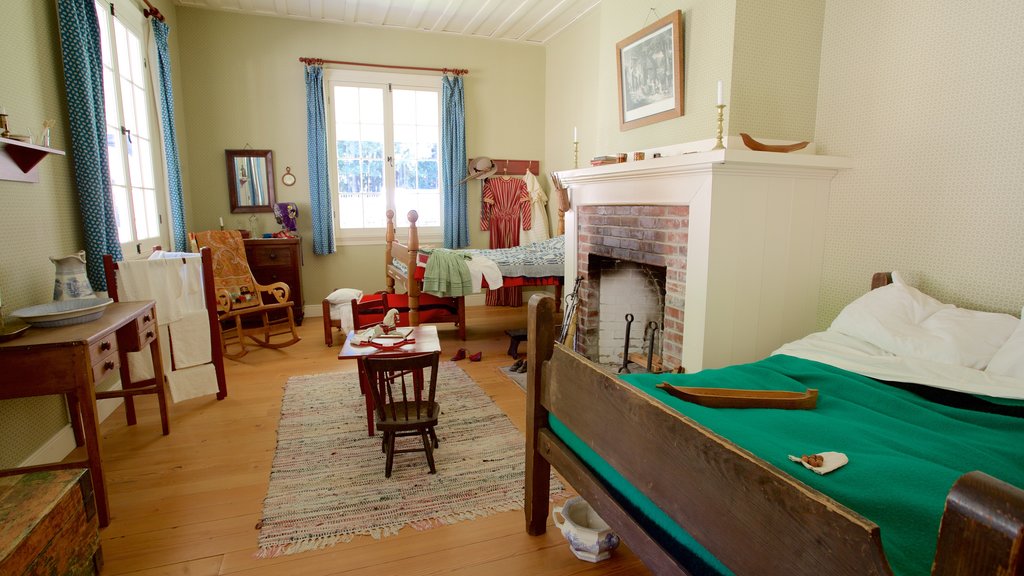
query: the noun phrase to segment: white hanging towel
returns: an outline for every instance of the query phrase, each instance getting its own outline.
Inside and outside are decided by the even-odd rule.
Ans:
[[[527,171],[523,178],[526,184],[531,204],[531,215],[532,225],[530,230],[520,230],[520,245],[523,245],[548,239],[550,236],[549,232],[548,217],[546,206],[547,202],[547,196],[538,179],[531,172]]]
[[[160,332],[161,353],[164,373],[174,402],[218,392],[216,372],[212,364],[212,345],[202,288],[201,257],[197,254],[175,255],[171,258],[157,252],[149,259],[118,262],[117,278],[120,298],[124,300],[155,300]],[[154,377],[151,354],[148,347],[141,351],[128,354],[129,372],[134,382]],[[192,370],[199,366],[206,366],[201,370]],[[171,371],[173,353],[173,365],[178,369]]]

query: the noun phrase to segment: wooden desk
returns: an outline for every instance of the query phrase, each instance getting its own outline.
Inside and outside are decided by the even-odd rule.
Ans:
[[[101,467],[102,459],[96,403],[95,384],[127,363],[126,352],[140,350],[148,344],[152,353],[156,382],[163,387],[163,366],[159,342],[154,301],[111,303],[100,318],[91,322],[55,328],[29,328],[22,337],[0,344],[0,364],[3,372],[0,399],[63,394],[67,399],[77,446],[85,446],[87,459],[0,470],[0,477],[37,471],[89,467],[101,527],[109,525],[109,507],[104,476]],[[161,403],[161,411],[166,416],[166,403]]]
[[[352,344],[356,340],[355,331],[349,331],[344,344],[338,354],[339,360],[353,359],[357,360],[360,387],[365,399],[369,437],[374,435],[374,408],[373,399],[366,376],[363,363],[363,359],[371,355],[379,353],[405,353],[410,354],[435,352],[440,351],[441,347],[437,332],[436,326],[430,325],[411,326],[412,331],[408,337],[416,341],[394,349],[382,350],[369,345],[363,346],[357,346]]]

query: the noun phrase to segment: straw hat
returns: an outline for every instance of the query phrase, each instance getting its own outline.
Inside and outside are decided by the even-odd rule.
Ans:
[[[496,172],[496,167],[491,159],[487,157],[479,157],[471,160],[469,167],[469,174],[460,183],[464,183],[471,179],[484,179],[492,175]]]

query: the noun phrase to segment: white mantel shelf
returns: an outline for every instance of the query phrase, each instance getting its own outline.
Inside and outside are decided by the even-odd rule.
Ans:
[[[578,226],[577,209],[583,206],[622,205],[685,205],[689,208],[684,308],[683,364],[688,372],[762,359],[783,344],[815,331],[830,181],[840,171],[854,166],[848,158],[804,153],[772,153],[731,147],[557,172],[559,179],[570,191],[570,208],[566,213],[566,279],[577,276]]]
[[[782,170],[788,168],[828,170],[832,173],[837,170],[852,168],[853,164],[849,158],[814,154],[764,152],[743,149],[721,149],[679,155],[560,171],[558,173],[561,182],[568,186],[587,182],[610,181],[621,179],[656,178],[695,171],[706,170],[715,165],[734,167],[752,167],[759,166],[768,169]]]

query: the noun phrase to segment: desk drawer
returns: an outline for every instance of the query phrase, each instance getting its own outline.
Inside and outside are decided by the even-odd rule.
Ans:
[[[101,357],[93,357],[95,360],[92,365],[93,377],[93,382],[100,382],[111,373],[119,372],[120,358],[115,346],[113,351]]]
[[[133,323],[128,325],[123,329],[118,331],[118,342],[120,347],[126,351],[138,351],[151,342],[156,338],[158,328],[155,319],[152,307],[134,320]]]
[[[97,360],[110,354],[111,352],[116,353],[118,348],[118,342],[115,334],[111,333],[89,346],[89,358],[93,359],[93,364],[95,364]]]

